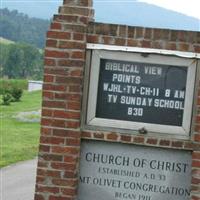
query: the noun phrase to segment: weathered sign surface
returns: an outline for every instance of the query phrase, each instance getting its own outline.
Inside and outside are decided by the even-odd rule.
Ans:
[[[93,199],[103,200],[107,199],[112,200],[126,200],[128,199],[135,200],[188,200],[190,195],[191,169],[191,153],[187,151],[170,150],[157,148],[143,147],[117,143],[110,143],[95,141],[82,141],[81,149],[80,175],[78,200],[95,200]]]
[[[175,126],[182,126],[186,87],[187,71],[187,67],[169,65],[142,63],[137,62],[121,61],[106,59],[100,59],[100,67],[97,102],[96,117],[102,118],[131,121]]]

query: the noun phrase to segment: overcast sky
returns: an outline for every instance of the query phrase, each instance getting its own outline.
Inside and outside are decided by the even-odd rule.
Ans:
[[[97,4],[103,3],[106,4],[106,2],[112,2],[113,4],[119,2],[125,2],[123,3],[130,2],[128,3],[136,1],[137,3],[140,2],[144,2],[152,4],[165,8],[175,11],[200,19],[200,0],[92,0]],[[17,3],[15,2],[22,3],[26,3],[27,6],[28,4],[29,3],[37,3],[37,5],[40,1],[42,6],[43,5],[45,4],[48,5],[48,3],[54,4],[55,2],[55,5],[61,5],[63,0],[0,0],[1,4],[1,7],[4,7],[4,5],[8,5],[9,4],[12,8],[12,3]],[[56,6],[55,9],[56,11]]]
[[[176,11],[180,12],[187,15],[195,17],[199,19],[200,19],[200,10],[199,12],[200,6],[200,0],[136,0],[139,1],[149,3],[162,7]],[[19,2],[41,2],[62,2],[62,0],[0,0],[1,4],[5,3]],[[97,2],[101,3],[99,2],[105,3],[111,1],[114,3],[118,1],[125,2],[130,2],[135,0],[93,0],[93,1]]]
[[[140,0],[138,1],[149,3],[172,10],[177,11],[184,14],[195,17],[199,19],[200,19],[200,0]]]

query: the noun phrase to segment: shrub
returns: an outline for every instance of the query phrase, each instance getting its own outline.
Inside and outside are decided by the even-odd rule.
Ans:
[[[6,105],[10,105],[10,103],[12,100],[12,95],[9,93],[5,93],[2,97],[3,103],[1,104]]]
[[[13,99],[12,98],[13,102],[21,101],[20,100],[21,96],[22,98],[23,90],[20,88],[15,88],[15,87],[11,90],[11,94]]]
[[[28,82],[27,80],[15,79],[0,79],[0,95],[4,95],[3,94],[8,92],[6,91],[11,91],[13,87],[14,88],[15,86],[15,88],[19,88],[23,90],[27,90],[28,86]]]

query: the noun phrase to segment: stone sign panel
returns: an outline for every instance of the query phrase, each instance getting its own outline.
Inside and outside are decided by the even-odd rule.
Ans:
[[[182,126],[183,120],[184,102],[186,89],[187,67],[168,65],[133,62],[107,59],[100,59],[100,67],[98,91],[96,117],[103,118],[121,120],[140,122],[176,126]]]
[[[188,200],[190,195],[191,171],[191,153],[187,151],[170,150],[157,148],[144,147],[115,143],[110,143],[95,141],[83,141],[81,148],[80,175],[78,197],[79,200],[95,200],[93,199],[103,200],[107,199],[112,200],[160,200]]]

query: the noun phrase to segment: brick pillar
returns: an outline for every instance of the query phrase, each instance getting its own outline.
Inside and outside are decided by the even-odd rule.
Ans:
[[[85,61],[86,37],[86,31],[88,22],[93,20],[92,0],[64,0],[63,6],[59,7],[59,14],[54,16],[50,29],[47,34],[46,47],[45,51],[43,97],[42,111],[41,132],[38,164],[36,186],[35,200],[72,200],[76,198],[77,194],[78,176],[80,145],[80,118],[82,91],[83,73]]]
[[[192,162],[192,177],[191,194],[191,200],[200,200],[200,80],[199,83],[197,100],[196,114],[197,114],[195,118],[195,132],[193,136],[193,140],[194,144],[193,145]]]

